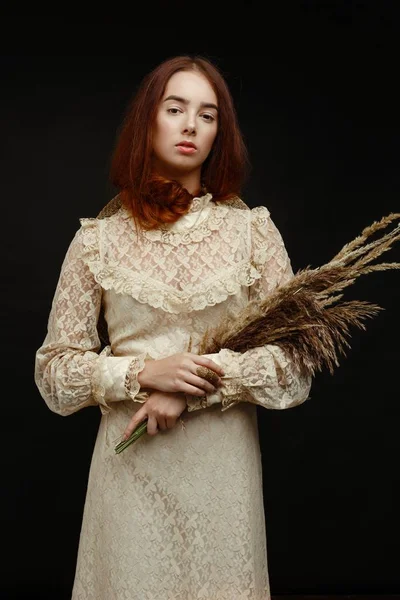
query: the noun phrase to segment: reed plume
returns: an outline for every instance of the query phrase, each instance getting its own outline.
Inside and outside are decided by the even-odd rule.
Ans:
[[[350,328],[354,326],[366,330],[363,320],[373,317],[384,308],[366,301],[356,301],[340,302],[343,296],[342,290],[353,283],[357,277],[376,271],[400,268],[400,263],[382,263],[370,265],[373,260],[390,249],[392,244],[400,239],[400,224],[379,239],[366,244],[366,240],[378,231],[385,228],[392,222],[400,219],[400,213],[392,213],[362,230],[361,234],[341,249],[328,263],[314,269],[307,267],[298,271],[289,282],[276,288],[271,294],[260,300],[253,300],[231,321],[227,319],[215,328],[204,333],[198,348],[198,354],[218,353],[223,347],[238,352],[244,352],[252,348],[268,344],[275,344],[288,353],[291,359],[299,369],[312,375],[326,367],[333,375],[334,365],[339,366],[338,353],[346,356],[345,347],[349,347]]]

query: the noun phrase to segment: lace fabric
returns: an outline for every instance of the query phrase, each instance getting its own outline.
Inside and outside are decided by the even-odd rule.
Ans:
[[[261,206],[246,212],[210,203],[211,194],[207,194],[191,208],[189,217],[205,210],[203,222],[196,228],[184,227],[179,223],[169,232],[174,238],[139,241],[127,212],[123,209],[105,220],[83,219],[65,258],[49,321],[48,337],[36,356],[36,380],[43,396],[53,410],[68,414],[91,404],[99,404],[104,414],[110,409],[107,398],[113,402],[135,398],[140,389],[133,381],[143,367],[147,348],[140,348],[135,360],[119,347],[117,341],[97,356],[100,346],[96,326],[102,295],[111,290],[109,309],[113,303],[116,312],[126,296],[143,305],[159,310],[154,316],[165,313],[184,316],[190,321],[189,315],[223,303],[230,297],[243,299],[246,288],[248,300],[267,294],[294,275],[281,235],[271,219],[268,209]],[[260,404],[268,408],[288,408],[306,399],[311,380],[294,371],[291,363],[279,348],[267,346],[240,354],[224,349],[216,356],[211,356],[225,368],[224,387],[207,399],[187,396],[189,412],[210,406],[218,400],[225,411],[242,399]],[[110,330],[121,328],[109,315]],[[149,356],[153,358],[161,354],[149,345]],[[199,338],[205,327],[197,327],[193,334]],[[233,306],[233,313],[241,307],[234,302],[225,307]],[[208,326],[207,313],[202,312],[204,324]],[[198,234],[206,229],[210,232],[205,238]],[[157,318],[148,327],[157,327]],[[130,374],[128,393],[127,370]],[[134,329],[125,334],[134,335]]]
[[[240,236],[249,242],[249,221],[243,211],[237,211],[238,219],[227,219],[227,212],[232,209],[214,206],[207,219],[194,229],[171,230],[163,233],[159,230],[144,232],[145,240],[139,244],[130,219],[125,213],[111,217],[107,223],[94,219],[81,219],[81,242],[83,246],[83,258],[99,284],[106,290],[113,289],[118,293],[128,294],[140,302],[175,314],[203,309],[226,300],[229,295],[237,294],[242,286],[251,286],[260,275],[249,259],[250,247],[242,243]],[[107,248],[106,254],[101,253],[101,248]],[[211,234],[217,231],[219,235]]]
[[[224,385],[216,392],[201,398],[186,394],[189,413],[221,402],[223,412],[243,401],[258,404],[269,409],[287,409],[303,403],[308,397],[312,382],[311,376],[306,376],[296,369],[288,357],[279,347],[272,345],[250,349],[244,353],[238,353],[228,349],[223,349],[218,353],[204,355],[223,367],[225,374],[222,379]],[[261,275],[249,289],[249,300],[259,299],[268,295],[277,287],[289,281],[293,276],[291,264],[281,234],[271,219],[269,211],[264,207],[257,207],[252,210],[251,221],[252,250],[251,261]]]
[[[65,416],[88,406],[98,406],[102,416],[91,463],[72,600],[101,600],[135,598],[189,600],[267,600],[269,596],[261,466],[255,405],[283,410],[306,400],[311,382],[299,376],[285,355],[275,346],[258,347],[241,355],[226,349],[211,357],[225,368],[223,391],[203,398],[187,396],[188,408],[184,430],[179,426],[152,436],[144,436],[120,455],[115,454],[114,447],[132,416],[147,399],[136,378],[147,361],[186,351],[191,340],[194,354],[204,331],[229,315],[232,319],[251,298],[270,292],[293,275],[283,241],[264,206],[245,211],[217,204],[208,195],[193,203],[187,215],[163,233],[138,236],[129,216],[122,208],[104,219],[83,219],[65,256],[50,312],[47,335],[36,354],[35,381],[50,410]],[[109,344],[101,353],[96,321],[103,307],[109,335]]]

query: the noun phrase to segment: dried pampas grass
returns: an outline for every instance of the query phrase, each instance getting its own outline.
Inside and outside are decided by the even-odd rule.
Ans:
[[[363,320],[375,316],[382,308],[366,301],[338,302],[343,298],[342,290],[353,283],[358,276],[377,271],[400,268],[400,263],[368,264],[389,249],[394,242],[400,239],[400,224],[380,239],[364,244],[368,238],[394,221],[400,219],[400,213],[392,213],[364,229],[361,234],[345,246],[326,264],[320,267],[300,269],[289,282],[279,287],[266,298],[251,301],[235,318],[233,322],[226,320],[216,327],[204,333],[198,349],[199,354],[217,353],[220,349],[225,348],[238,352],[244,352],[252,348],[268,344],[275,344],[288,353],[291,359],[300,370],[312,375],[326,367],[333,374],[334,365],[339,366],[338,352],[346,356],[344,346],[351,347],[347,340],[352,326],[366,329]]]

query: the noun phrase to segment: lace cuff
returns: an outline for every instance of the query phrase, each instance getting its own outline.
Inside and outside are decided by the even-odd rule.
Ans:
[[[207,408],[214,404],[221,403],[221,411],[224,411],[241,401],[243,395],[243,391],[242,387],[237,380],[234,382],[230,382],[225,376],[221,378],[224,384],[223,387],[212,393],[207,394],[203,396],[197,396],[185,393],[188,412],[192,412],[200,409]],[[213,354],[204,354],[204,356],[211,359],[221,367],[222,364],[220,353],[215,353]]]
[[[216,392],[202,397],[186,395],[188,412],[208,407],[217,402],[221,402],[221,411],[227,410],[240,402],[247,402],[255,404],[271,409],[287,409],[303,403],[308,397],[312,381],[312,377],[297,370],[283,350],[273,344],[254,348],[243,353],[235,352],[228,349],[221,349],[219,353],[202,355],[210,358],[224,369],[225,374],[222,378],[223,386]]]
[[[144,403],[147,399],[149,394],[147,392],[143,392],[139,393],[140,388],[140,384],[138,382],[138,374],[144,369],[145,365],[145,359],[148,353],[142,353],[132,359],[129,366],[125,376],[124,387],[126,395],[131,399],[137,402]]]
[[[225,390],[219,390],[213,393],[202,396],[196,396],[185,393],[188,413],[204,408],[208,408],[214,404],[221,403],[221,412],[223,412],[235,405],[245,400],[246,394],[245,389],[240,392],[235,392],[227,395]]]
[[[136,400],[140,387],[137,381],[137,375],[145,366],[144,360],[147,354],[142,353],[135,357],[130,356],[124,357],[118,357],[112,356],[110,346],[107,346],[99,355],[92,373],[91,383],[93,399],[100,407],[101,413],[104,415],[110,412],[111,408],[107,402],[125,401],[129,398]],[[143,402],[143,393],[141,396]]]

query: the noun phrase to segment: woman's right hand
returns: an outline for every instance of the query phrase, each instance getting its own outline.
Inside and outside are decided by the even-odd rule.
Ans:
[[[223,369],[216,363],[207,357],[188,352],[181,352],[162,359],[152,360],[146,361],[144,369],[138,374],[138,382],[141,387],[150,388],[166,392],[179,392],[200,396],[216,391],[221,381],[218,377],[224,375]],[[206,367],[217,374],[215,385],[198,375],[195,371],[200,367]]]

